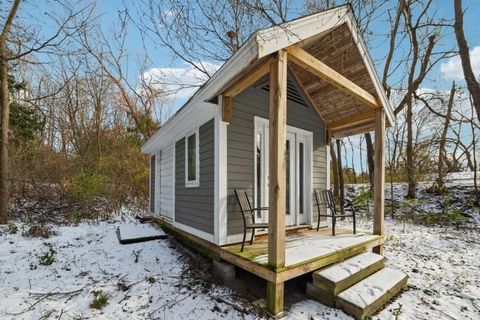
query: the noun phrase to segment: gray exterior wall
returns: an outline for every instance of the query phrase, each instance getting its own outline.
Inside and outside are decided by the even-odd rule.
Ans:
[[[234,189],[246,189],[251,200],[253,200],[254,182],[254,116],[269,119],[269,94],[264,90],[252,87],[233,99],[233,115],[231,124],[227,126],[227,168],[228,176],[227,186],[228,190],[227,223],[227,235],[238,234],[243,231],[243,224],[241,214],[234,193]],[[313,132],[313,188],[325,189],[327,176],[325,136],[325,126],[314,110],[292,101],[288,100],[287,107],[287,124],[295,127]],[[312,210],[314,221],[317,221],[317,210],[315,206]]]
[[[199,157],[200,161],[199,178],[199,187],[185,187],[185,137],[176,142],[175,149],[175,221],[184,224],[211,234],[214,234],[214,152],[215,148],[214,137],[214,118],[199,127]]]

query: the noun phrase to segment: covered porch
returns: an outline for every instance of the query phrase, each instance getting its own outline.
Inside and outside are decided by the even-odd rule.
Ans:
[[[293,28],[294,24],[269,29],[257,37],[265,40],[259,48],[257,58],[218,92],[219,102],[223,114],[222,121],[228,125],[232,120],[233,98],[269,74],[269,142],[268,173],[269,177],[268,192],[268,235],[256,240],[252,246],[246,246],[245,252],[240,252],[240,245],[221,246],[219,253],[221,258],[267,280],[267,308],[274,315],[282,314],[284,305],[284,282],[367,250],[382,254],[383,249],[384,193],[384,168],[385,128],[392,123],[393,116],[364,44],[359,35],[351,12],[345,12],[344,16],[328,17],[329,11],[323,13],[328,21],[315,35],[310,30],[299,28],[290,31],[295,33],[295,37],[288,36],[289,28]],[[375,187],[373,194],[375,211],[372,234],[352,235],[345,231],[337,236],[330,236],[328,228],[318,232],[309,230],[286,234],[286,177],[287,101],[287,74],[293,75],[303,94],[326,127],[327,144],[331,143],[332,139],[373,131],[375,135],[374,155],[375,169],[374,175]],[[330,21],[337,19],[336,24]],[[287,38],[280,41],[281,36]]]

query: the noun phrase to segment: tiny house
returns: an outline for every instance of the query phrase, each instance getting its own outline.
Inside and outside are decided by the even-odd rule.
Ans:
[[[289,250],[287,230],[315,230],[319,213],[313,203],[313,191],[329,189],[329,144],[332,138],[339,138],[375,130],[375,215],[373,232],[365,238],[354,237],[345,243],[345,254],[337,256],[339,261],[362,249],[374,248],[381,253],[383,225],[384,141],[385,127],[393,124],[394,116],[349,6],[342,6],[256,32],[142,147],[143,152],[150,155],[150,212],[168,227],[179,232],[214,252],[218,252],[221,258],[262,277],[268,281],[267,296],[269,308],[274,315],[283,310],[283,285],[285,281],[327,265],[326,255],[331,253],[305,249],[306,255],[300,259]],[[265,245],[265,260],[240,253],[235,246],[242,240],[243,228],[242,214],[234,192],[238,189],[245,190],[253,207],[269,207],[268,210],[255,212],[255,220],[269,225],[262,233],[268,233],[268,241]],[[327,220],[322,220],[319,225],[328,228]],[[337,241],[334,236],[324,241]],[[337,261],[330,256],[328,263]]]

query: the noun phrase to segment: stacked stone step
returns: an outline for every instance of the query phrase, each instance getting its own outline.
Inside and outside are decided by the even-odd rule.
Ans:
[[[340,308],[357,319],[362,319],[366,316],[371,315],[377,311],[389,300],[405,287],[407,283],[408,276],[402,272],[388,268],[384,268],[385,260],[383,256],[369,252],[365,252],[334,265],[318,270],[313,273],[313,282],[307,284],[307,295],[312,298],[328,306]]]
[[[375,253],[365,252],[334,265],[317,271],[313,273],[313,283],[307,283],[307,295],[316,300],[330,307],[335,307],[335,297],[341,292],[384,267],[384,257]]]

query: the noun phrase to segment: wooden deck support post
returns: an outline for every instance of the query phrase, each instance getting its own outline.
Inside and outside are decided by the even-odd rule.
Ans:
[[[376,111],[375,118],[375,129],[374,164],[374,212],[373,233],[379,235],[383,235],[384,231],[384,196],[385,174],[385,111],[382,109]],[[373,252],[380,254],[383,254],[383,245],[381,245],[373,248]]]
[[[269,193],[268,264],[273,270],[278,270],[283,268],[285,264],[285,226],[286,192],[286,156],[285,158],[286,147],[287,87],[287,55],[285,50],[279,50],[271,61],[270,76],[269,111]],[[279,283],[267,282],[267,308],[273,315],[277,315],[283,312],[284,302],[284,282]]]

